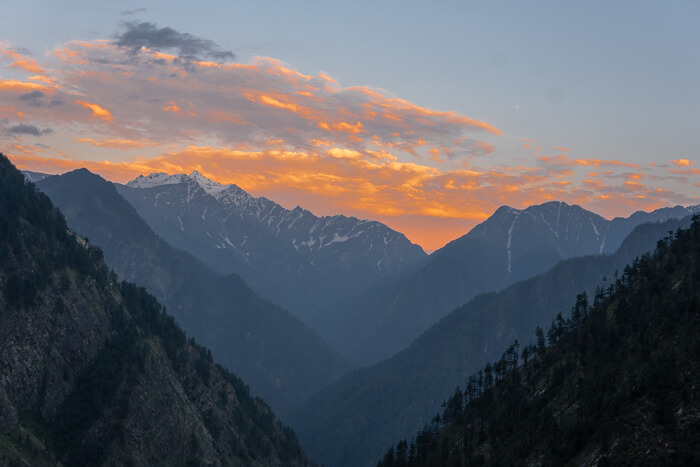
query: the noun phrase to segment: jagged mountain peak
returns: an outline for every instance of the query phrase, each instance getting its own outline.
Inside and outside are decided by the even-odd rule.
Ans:
[[[561,213],[566,213],[569,215],[578,215],[600,217],[602,217],[591,211],[589,211],[577,204],[569,204],[563,201],[550,201],[537,205],[532,205],[524,209],[523,211],[534,214],[551,214],[559,217]]]
[[[229,184],[224,187],[224,189],[210,193],[216,199],[225,206],[232,206],[240,207],[247,206],[257,201],[258,202],[264,204],[270,202],[270,201],[263,197],[259,198],[254,197],[244,190],[234,184]]]
[[[598,237],[601,235],[602,229],[607,220],[595,213],[587,210],[576,204],[572,205],[562,201],[549,201],[538,205],[532,205],[522,209],[518,209],[507,206],[501,206],[486,220],[473,228],[465,237],[483,237],[505,232],[509,235],[522,228],[527,224],[533,225],[540,225],[551,231],[554,236],[558,237],[560,233],[570,233],[573,229],[577,232],[585,225]]]
[[[162,172],[152,173],[147,176],[140,175],[136,178],[128,182],[126,185],[132,188],[149,188],[167,185],[182,183],[187,176],[184,174],[178,174],[172,175]]]
[[[212,195],[228,189],[234,185],[227,184],[225,185],[218,182],[212,180],[206,177],[196,170],[189,174],[189,178],[194,181],[203,189],[209,194]]]

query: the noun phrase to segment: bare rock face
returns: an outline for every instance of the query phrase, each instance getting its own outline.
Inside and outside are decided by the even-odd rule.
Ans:
[[[308,465],[292,431],[282,426],[265,403],[250,396],[247,386],[237,377],[213,363],[211,352],[190,340],[146,290],[127,283],[118,284],[116,275],[106,270],[101,251],[68,231],[63,217],[44,195],[39,194],[6,159],[0,154],[0,436],[7,443],[20,443],[6,433],[15,432],[44,437],[53,451],[43,456],[71,465]],[[21,452],[19,444],[10,451]]]

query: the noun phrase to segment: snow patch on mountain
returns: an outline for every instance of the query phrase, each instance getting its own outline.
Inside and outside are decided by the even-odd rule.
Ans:
[[[156,187],[166,185],[170,185],[182,183],[186,180],[183,179],[188,176],[184,174],[169,175],[165,173],[152,173],[147,176],[139,175],[136,179],[132,180],[126,184],[128,187],[135,188],[143,188],[141,189]]]
[[[193,171],[189,176],[190,179],[194,181],[207,193],[211,195],[218,193],[227,189],[231,187],[231,185],[224,185],[215,181],[211,180],[207,178],[197,171]]]

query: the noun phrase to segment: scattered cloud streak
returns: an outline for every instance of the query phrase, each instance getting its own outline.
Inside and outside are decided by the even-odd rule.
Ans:
[[[136,8],[138,9],[124,10],[119,13],[123,16],[131,16],[136,15],[147,12],[147,8]]]

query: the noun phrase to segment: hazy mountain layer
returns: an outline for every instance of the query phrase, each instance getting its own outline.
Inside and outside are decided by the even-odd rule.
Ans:
[[[363,296],[330,309],[327,322],[321,329],[334,328],[332,332],[323,336],[357,365],[373,364],[407,347],[421,333],[453,309],[481,293],[500,290],[518,281],[546,271],[563,259],[592,254],[614,252],[635,226],[645,222],[655,222],[684,217],[699,210],[700,206],[685,208],[680,207],[660,209],[651,213],[638,212],[627,218],[617,218],[609,221],[578,206],[570,206],[561,202],[551,202],[521,210],[501,206],[489,219],[475,227],[467,234],[451,242],[431,255],[425,265],[394,280],[382,283]]]
[[[216,361],[239,374],[250,384],[254,393],[263,397],[283,417],[292,408],[338,377],[349,368],[348,364],[309,328],[281,308],[259,298],[235,275],[224,276],[211,271],[188,253],[173,248],[155,234],[130,205],[121,197],[112,184],[83,169],[42,180],[37,185],[64,211],[70,227],[102,248],[108,265],[122,278],[144,286],[168,307],[169,312],[188,333],[213,350]]]
[[[463,386],[469,376],[490,361],[496,360],[508,345],[518,338],[525,345],[534,334],[536,326],[546,328],[558,312],[567,313],[578,293],[587,289],[590,297],[605,276],[612,279],[616,270],[620,271],[637,256],[654,248],[658,239],[682,225],[687,226],[691,220],[687,218],[683,221],[671,220],[661,224],[645,224],[637,227],[613,256],[595,255],[565,260],[546,273],[513,285],[498,293],[481,294],[453,311],[419,337],[409,348],[374,366],[351,372],[304,404],[291,422],[312,459],[334,466],[352,466],[373,465],[389,445],[410,436],[427,423],[440,408],[440,402],[450,396],[455,386]]]

